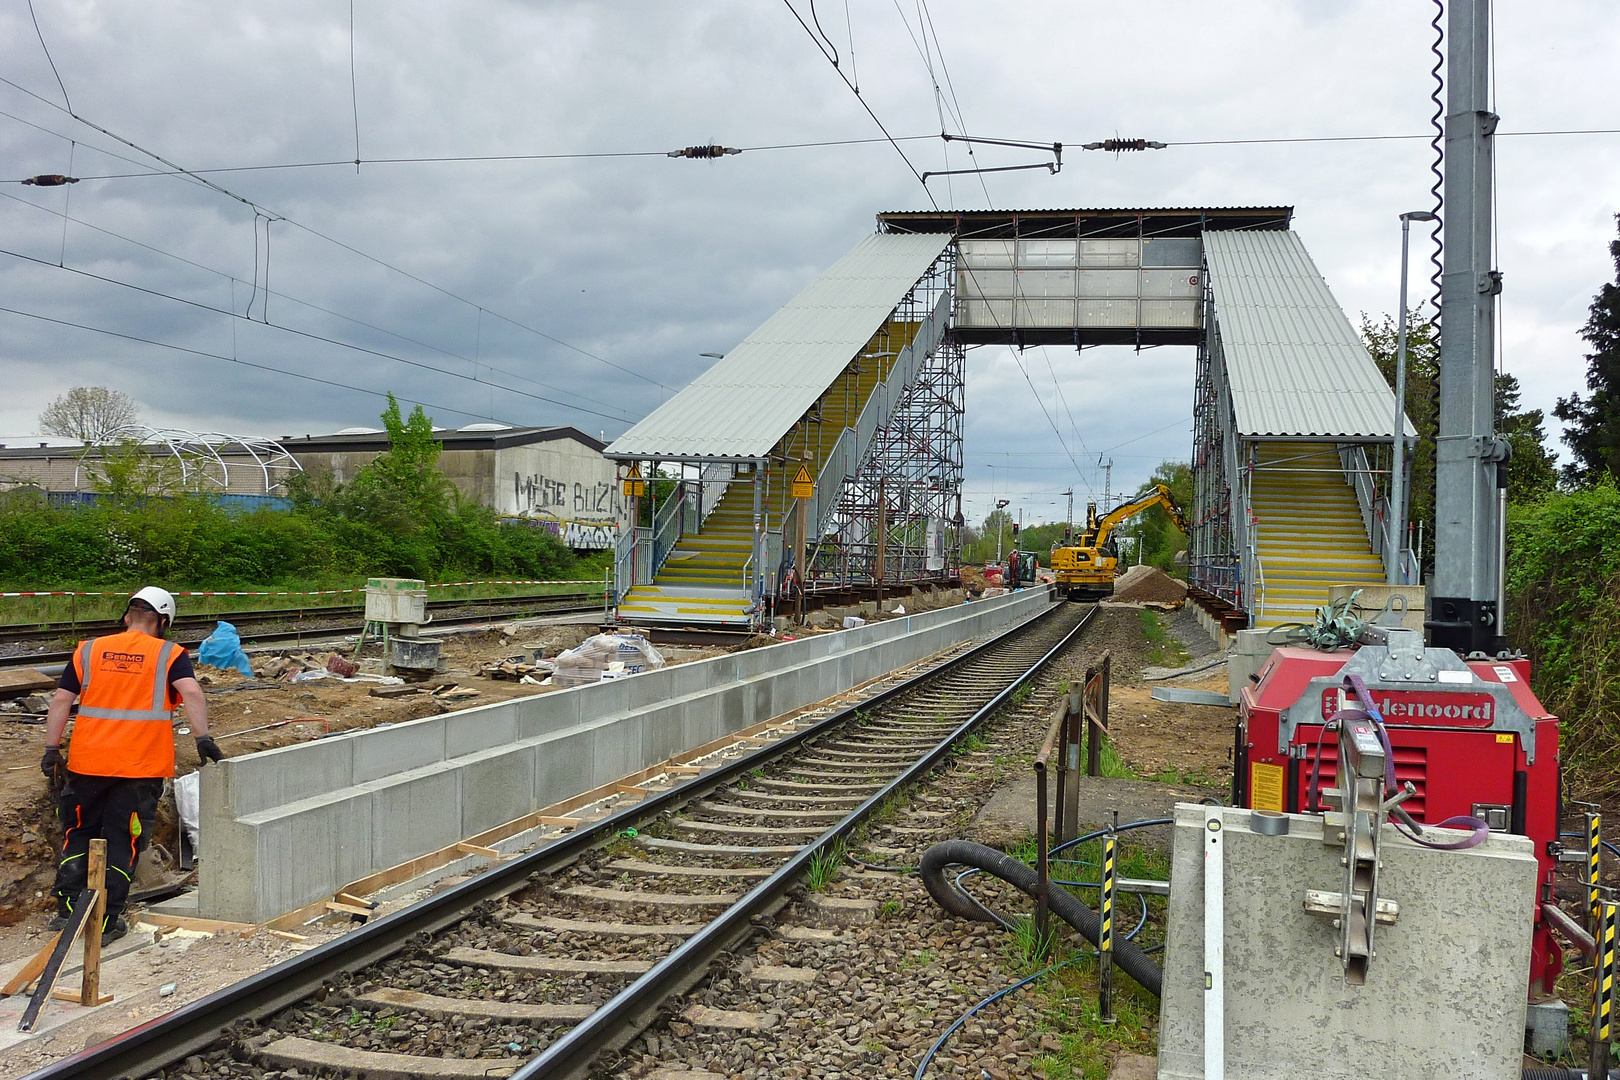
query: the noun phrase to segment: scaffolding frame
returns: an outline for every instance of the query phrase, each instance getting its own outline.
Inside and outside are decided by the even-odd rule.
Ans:
[[[962,527],[963,423],[965,408],[965,347],[949,329],[936,349],[923,358],[911,383],[887,406],[887,414],[841,487],[806,559],[805,586],[812,591],[879,586],[900,586],[959,580]],[[944,295],[954,299],[955,249],[954,243],[907,295],[858,362],[880,362],[885,379],[901,350]]]

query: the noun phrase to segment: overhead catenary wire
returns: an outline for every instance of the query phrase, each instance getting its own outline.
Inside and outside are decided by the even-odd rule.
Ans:
[[[0,312],[66,327],[74,328],[106,336],[153,346],[200,357],[214,359],[343,390],[360,393],[379,398],[387,398],[389,393],[370,389],[242,359],[121,332],[6,306],[0,306]],[[499,417],[482,414],[410,396],[395,394],[396,399],[409,404],[418,404],[449,413],[507,423]]]
[[[41,212],[57,216],[76,225],[130,244],[226,280],[234,290],[236,284],[250,284],[227,272],[114,231],[1,191],[0,196]],[[300,297],[279,291],[267,290],[280,299],[458,360],[474,363],[474,359],[422,340],[334,310]],[[537,380],[523,374],[499,367],[479,358],[478,362],[486,369],[587,402],[614,409],[614,404]],[[626,415],[613,418],[632,422],[637,417]],[[564,403],[563,408],[575,410],[577,406]]]
[[[499,388],[506,392],[621,422],[624,417],[575,406],[542,396],[479,378],[475,370],[473,374],[451,371],[428,364],[285,325],[254,320],[246,314],[70,266],[60,266],[0,246],[0,254],[38,265],[48,267],[210,312],[257,323],[276,330],[449,377]]]
[[[445,296],[476,309],[482,305],[376,256],[370,254],[286,215],[277,213],[142,146],[111,131],[69,109],[53,102],[0,75],[0,81],[12,86],[54,109],[65,112],[75,120],[157,161],[202,185],[257,212],[269,215],[377,265],[399,274]],[[614,362],[485,306],[492,316],[544,339],[576,352],[593,360],[671,392],[673,388],[641,373]]]
[[[805,22],[790,0],[783,0],[784,4],[799,24],[806,32],[822,54],[832,65],[836,74],[852,92],[860,104],[904,162],[907,168],[922,186],[935,210],[938,206],[922,177],[900,146],[898,141],[888,130],[855,86],[839,67],[835,53],[829,53],[811,28]]]

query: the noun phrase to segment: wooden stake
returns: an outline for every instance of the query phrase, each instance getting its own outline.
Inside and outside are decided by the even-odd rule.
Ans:
[[[88,856],[88,886],[95,894],[94,906],[90,916],[90,925],[86,928],[83,970],[79,1003],[90,1007],[100,1003],[99,986],[102,935],[107,906],[106,875],[107,841],[99,838],[91,841]]]

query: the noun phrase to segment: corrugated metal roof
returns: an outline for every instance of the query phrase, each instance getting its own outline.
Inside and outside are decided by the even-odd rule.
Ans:
[[[1207,231],[1203,238],[1221,343],[1239,436],[1390,438],[1395,397],[1311,259],[1297,233],[1290,231]],[[1417,435],[1408,419],[1407,436]]]
[[[613,442],[606,450],[607,456],[621,458],[762,457],[799,420],[888,319],[893,310],[953,240],[949,234],[869,235],[701,376]]]

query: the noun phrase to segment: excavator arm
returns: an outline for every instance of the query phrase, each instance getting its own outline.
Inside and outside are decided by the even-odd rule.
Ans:
[[[1169,488],[1163,484],[1157,484],[1145,494],[1130,502],[1122,504],[1110,512],[1098,522],[1093,546],[1100,549],[1107,543],[1113,530],[1126,521],[1155,505],[1163,506],[1182,533],[1187,532],[1187,525],[1183,514],[1171,495]]]

